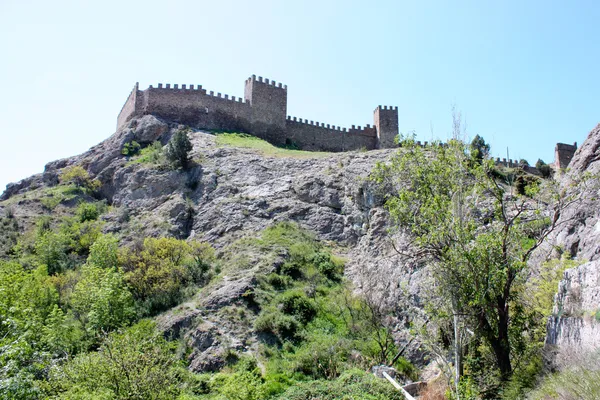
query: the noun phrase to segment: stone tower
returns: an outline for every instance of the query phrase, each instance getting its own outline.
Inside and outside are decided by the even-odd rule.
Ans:
[[[253,75],[246,80],[244,97],[246,102],[248,102],[254,111],[254,121],[259,121],[268,125],[278,127],[285,131],[286,126],[287,104],[287,85],[277,84],[275,81],[263,80],[262,76],[257,79],[256,75]]]
[[[577,141],[572,145],[561,143],[557,143],[555,149],[555,170],[559,171],[567,168],[577,149]]]
[[[374,122],[377,132],[377,148],[390,148],[397,147],[395,140],[399,136],[398,119],[398,107],[384,106],[379,105],[374,112]]]

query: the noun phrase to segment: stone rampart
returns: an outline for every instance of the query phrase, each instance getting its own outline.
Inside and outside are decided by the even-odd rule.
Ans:
[[[228,95],[205,90],[201,85],[196,86],[192,85],[172,86],[159,84],[157,88],[151,86],[141,94],[141,114],[153,114],[172,121],[192,126],[197,126],[206,129],[235,130],[249,131],[252,127],[252,110],[249,103],[243,99]]]
[[[318,151],[342,151],[355,150],[363,148],[368,149],[374,149],[376,145],[376,129],[368,124],[365,128],[353,126],[349,129],[318,122],[315,122],[304,119],[287,116],[286,135],[288,143],[292,143],[305,150]]]
[[[218,93],[208,92],[199,85],[177,85],[163,84],[140,91],[137,84],[129,96],[117,120],[117,128],[123,127],[132,117],[147,114],[151,114],[172,121],[203,129],[247,132],[278,145],[293,144],[304,150],[341,151],[390,147],[396,147],[394,140],[398,135],[398,107],[378,107],[374,113],[374,126],[343,128],[287,116],[287,86],[269,79],[253,75],[245,81],[244,99]]]
[[[129,95],[118,116],[117,123],[117,127],[119,127],[126,123],[136,112],[136,103],[137,97],[139,90],[139,86],[137,82]]]
[[[555,170],[559,171],[567,168],[577,149],[577,144],[576,142],[572,145],[561,143],[557,143],[555,149]]]

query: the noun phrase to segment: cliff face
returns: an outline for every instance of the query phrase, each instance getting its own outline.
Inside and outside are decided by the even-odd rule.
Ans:
[[[377,162],[385,160],[394,150],[337,153],[275,152],[220,145],[214,135],[198,131],[190,133],[196,165],[188,171],[175,171],[146,164],[133,163],[120,153],[123,145],[133,140],[146,145],[156,141],[166,143],[178,126],[149,115],[132,120],[107,140],[78,156],[49,163],[44,172],[9,186],[1,198],[0,215],[10,208],[24,231],[32,227],[43,206],[32,193],[41,193],[57,184],[61,169],[70,165],[82,165],[93,177],[102,181],[101,194],[111,205],[111,211],[103,216],[105,231],[118,233],[125,244],[144,236],[172,235],[179,238],[193,237],[209,242],[218,249],[222,249],[239,239],[257,232],[278,221],[292,221],[315,233],[318,239],[333,242],[339,254],[347,259],[346,273],[357,289],[371,292],[383,303],[397,309],[398,298],[408,293],[412,305],[419,305],[420,277],[417,266],[403,264],[391,246],[387,230],[387,216],[380,197],[373,191],[367,177]],[[242,294],[256,285],[253,270],[249,269],[226,277],[186,303],[160,316],[159,324],[165,332],[185,339],[193,349],[191,364],[194,370],[209,370],[219,365],[219,356],[227,345],[243,350],[252,347],[253,340],[249,332],[238,327],[217,311],[239,300]],[[395,324],[397,341],[402,345],[409,331],[400,324]],[[395,321],[401,321],[409,310],[405,308],[396,312]],[[75,206],[62,201],[54,211]],[[415,345],[406,352],[407,356],[419,354]]]
[[[558,287],[553,314],[549,321],[546,342],[549,348],[564,353],[576,351],[587,351],[594,348],[600,348],[600,228],[598,188],[595,177],[580,193],[582,203],[568,209],[562,214],[559,220],[563,225],[550,239],[549,243],[560,247],[576,259],[587,262],[575,268],[566,271]],[[567,191],[575,178],[588,174],[597,175],[600,171],[600,125],[591,131],[587,139],[575,154],[566,173],[561,179],[561,184]],[[540,252],[535,260],[539,262],[543,259]],[[549,245],[544,255],[550,253]]]

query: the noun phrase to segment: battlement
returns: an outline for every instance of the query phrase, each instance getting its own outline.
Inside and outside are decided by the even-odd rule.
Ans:
[[[249,83],[252,82],[258,84],[262,84],[270,86],[281,89],[287,91],[287,85],[282,84],[281,82],[277,83],[275,80],[271,80],[267,78],[264,78],[264,81],[262,76],[256,77],[256,75],[253,75],[247,79],[245,83]]]
[[[151,85],[145,90],[140,90],[137,83],[130,94],[117,119],[117,128],[123,127],[131,118],[142,115],[151,114],[175,122],[182,123],[202,129],[221,130],[236,130],[252,134],[276,144],[287,144],[291,142],[303,149],[311,150],[343,151],[364,148],[369,149],[397,146],[394,140],[398,135],[398,107],[386,106],[378,106],[374,113],[374,125],[343,127],[287,115],[287,85],[261,76],[251,75],[244,83],[244,96],[238,97],[207,90],[201,85],[160,83],[156,86]]]
[[[301,124],[316,128],[320,128],[326,130],[336,131],[349,134],[359,134],[376,137],[376,132],[375,127],[371,127],[368,123],[364,128],[361,126],[352,125],[351,128],[347,128],[339,126],[327,124],[316,121],[289,116],[287,116],[287,123]]]

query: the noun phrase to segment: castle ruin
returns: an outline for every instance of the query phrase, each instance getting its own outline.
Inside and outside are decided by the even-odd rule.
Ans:
[[[363,127],[354,125],[350,128],[343,128],[316,121],[287,116],[287,85],[253,75],[245,81],[244,98],[206,91],[201,85],[164,85],[159,83],[157,87],[150,86],[145,90],[139,90],[139,83],[134,87],[118,116],[117,129],[123,126],[134,117],[148,114],[202,129],[211,130],[246,132],[277,145],[293,145],[303,150],[322,151],[342,151],[396,147],[395,140],[399,133],[398,126],[398,107],[378,106],[374,111],[374,125]]]
[[[554,167],[556,171],[563,170],[567,168],[577,149],[577,141],[572,145],[561,143],[557,143],[555,149],[555,163]]]

